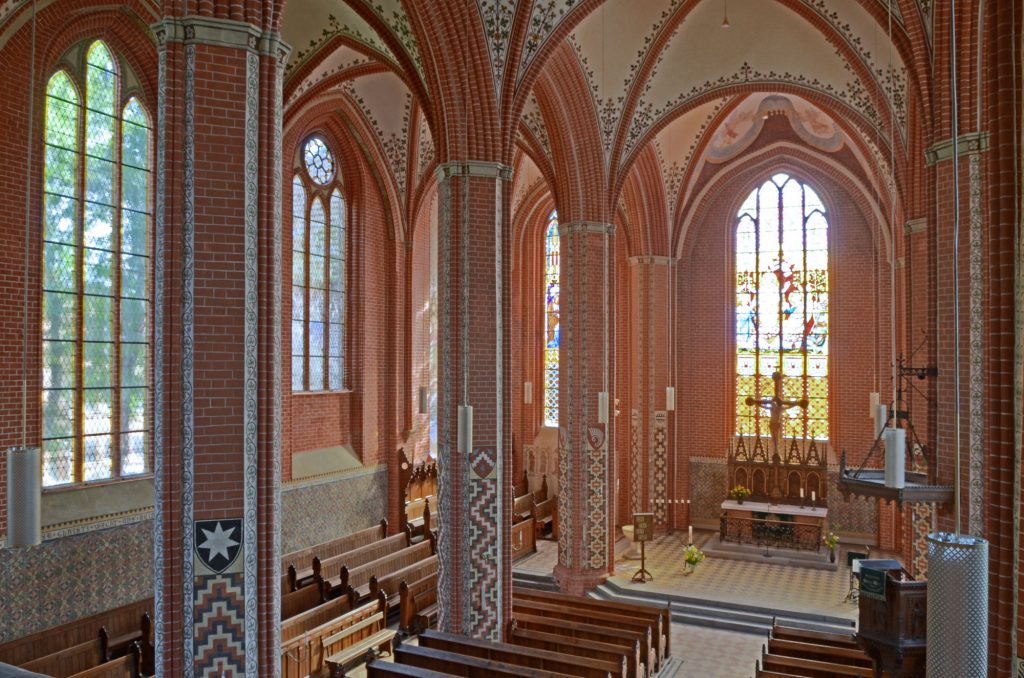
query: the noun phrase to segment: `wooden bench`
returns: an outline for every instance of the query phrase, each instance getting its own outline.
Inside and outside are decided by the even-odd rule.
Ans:
[[[450,678],[451,674],[398,663],[391,661],[384,661],[376,659],[367,664],[367,678]]]
[[[387,597],[390,606],[400,599],[400,586],[405,580],[416,581],[433,574],[436,578],[438,570],[438,557],[435,555],[419,561],[400,569],[379,577],[375,575],[370,577],[369,586],[370,596],[375,598],[382,591]]]
[[[523,495],[514,498],[512,517],[513,521],[511,532],[513,561],[520,558],[536,552],[536,521],[534,515],[534,495],[528,492]]]
[[[509,643],[524,647],[570,655],[586,657],[623,665],[625,671],[621,675],[631,678],[644,678],[640,672],[642,666],[639,662],[639,641],[636,642],[633,648],[627,649],[608,643],[577,638],[569,638],[561,635],[518,628],[514,618],[510,623],[506,638]]]
[[[19,668],[59,678],[64,678],[73,674],[96,666],[108,661],[108,636],[105,628],[101,627],[96,639],[82,643],[36,659],[21,665]]]
[[[429,630],[419,636],[419,646],[513,665],[547,672],[580,676],[587,678],[606,678],[610,675],[621,675],[625,671],[624,662],[617,663],[572,655],[568,655],[504,643],[499,643]]]
[[[394,654],[393,644],[396,631],[386,628],[387,609],[386,601],[381,600],[380,606],[376,612],[323,638],[322,641],[324,660],[328,667],[332,678],[344,676],[346,668],[362,662],[374,649],[379,652],[386,648],[387,652]]]
[[[767,653],[763,648],[759,665],[755,665],[756,670],[762,669],[779,673],[801,676],[838,677],[848,676],[858,678],[873,678],[873,669],[830,662],[778,655]]]
[[[282,557],[282,593],[286,593],[309,582],[312,576],[312,563],[314,558],[326,559],[338,556],[387,537],[387,519],[382,519],[377,525],[351,534],[287,554]]]
[[[330,585],[316,574],[312,585],[303,587],[281,596],[281,619],[284,620],[316,607],[327,601],[331,589]]]
[[[659,671],[663,662],[658,646],[654,641],[656,634],[651,624],[644,620],[619,614],[610,613],[593,609],[583,609],[566,604],[539,601],[513,597],[513,614],[522,613],[565,621],[574,621],[630,633],[640,642],[641,659],[652,673]]]
[[[331,600],[281,622],[280,641],[284,643],[300,636],[312,629],[336,619],[353,610],[353,606],[349,597],[345,596]]]
[[[552,497],[542,501],[536,502],[534,506],[535,534],[536,538],[543,538],[546,529],[548,532],[548,538],[553,539],[558,539],[557,497]]]
[[[332,601],[304,619],[304,623],[297,622],[288,626],[282,625],[281,662],[281,678],[305,678],[310,675],[315,675],[322,671],[325,664],[324,639],[376,615],[386,614],[386,600],[377,600],[354,609],[330,616],[337,608],[326,607],[337,601]],[[285,639],[285,632],[289,637]]]
[[[153,598],[147,598],[28,635],[0,645],[0,662],[20,666],[34,660],[95,640],[101,627],[106,629],[108,634],[108,656],[117,657],[126,653],[133,642],[139,641],[141,655],[142,671],[150,675],[154,672],[151,616],[153,608]]]
[[[630,616],[645,620],[652,624],[654,639],[660,656],[666,659],[671,656],[671,612],[668,605],[659,606],[618,601],[610,601],[556,592],[550,592],[520,587],[513,587],[513,598],[528,599],[542,601],[559,602],[580,609],[592,609]]]
[[[399,587],[399,630],[407,634],[419,633],[435,624],[438,612],[437,599],[437,571],[413,582],[402,581]]]
[[[343,565],[340,572],[340,590],[347,591],[350,587],[355,591],[356,601],[363,600],[369,593],[369,580],[373,575],[382,576],[430,557],[436,553],[433,539],[408,547],[382,558],[351,569]]]
[[[139,644],[136,640],[130,645],[127,654],[121,657],[104,662],[74,674],[70,674],[67,678],[140,678],[141,652]]]
[[[860,648],[843,647],[824,645],[784,639],[769,638],[767,650],[770,654],[841,663],[846,665],[864,667],[868,669],[873,669],[873,662],[867,654]]]
[[[431,502],[436,500],[434,496],[426,496],[421,498],[416,499],[406,502],[404,509],[405,513],[405,521],[413,537],[425,537],[430,531],[431,527]]]
[[[848,634],[808,630],[799,628],[781,626],[774,623],[771,634],[772,638],[805,642],[811,642],[821,645],[830,645],[840,647],[860,648],[852,632]]]
[[[640,640],[635,633],[579,622],[562,620],[516,612],[512,618],[518,628],[552,634],[575,639],[593,640],[617,646],[627,653],[627,667],[633,666],[636,673],[641,676],[648,675],[647,665],[643,660]]]
[[[402,646],[395,651],[395,663],[433,672],[437,671],[449,675],[464,676],[472,678],[544,678],[574,675],[534,668],[432,648],[419,646]]]
[[[411,537],[407,529],[401,533],[394,535],[359,548],[327,559],[314,558],[310,570],[299,573],[299,581],[310,573],[318,574],[326,580],[332,579],[339,576],[342,566],[347,566],[350,570],[354,568],[395,553],[411,545]]]

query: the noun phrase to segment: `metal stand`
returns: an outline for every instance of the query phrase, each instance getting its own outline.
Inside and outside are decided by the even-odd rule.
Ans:
[[[645,569],[645,542],[641,542],[641,568],[632,576],[632,581],[638,583],[645,583],[649,580],[653,581],[653,577],[650,572]]]

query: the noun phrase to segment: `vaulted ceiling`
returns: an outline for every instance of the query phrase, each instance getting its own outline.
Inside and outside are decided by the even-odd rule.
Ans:
[[[288,0],[281,35],[293,47],[284,83],[286,125],[315,102],[340,97],[376,138],[365,140],[385,170],[393,200],[404,207],[406,222],[414,222],[434,160],[452,154],[465,130],[450,128],[448,111],[476,97],[481,107],[492,106],[504,134],[515,141],[508,161],[515,165],[514,209],[544,182],[558,203],[567,198],[556,139],[590,138],[588,163],[604,168],[608,215],[623,210],[629,181],[659,181],[664,212],[647,217],[666,231],[644,240],[671,243],[695,179],[706,165],[726,163],[753,143],[769,115],[785,115],[795,135],[811,148],[830,154],[845,148],[867,175],[886,187],[893,172],[902,186],[915,127],[932,115],[930,96],[933,8],[931,0],[488,0],[440,3],[393,0]],[[484,65],[457,62],[453,40],[487,53]],[[460,75],[470,72],[489,75],[460,83]]]

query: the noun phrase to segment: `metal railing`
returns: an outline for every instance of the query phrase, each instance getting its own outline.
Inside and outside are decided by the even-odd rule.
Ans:
[[[820,551],[822,547],[822,528],[820,524],[751,518],[721,516],[720,521],[720,541],[779,548]]]

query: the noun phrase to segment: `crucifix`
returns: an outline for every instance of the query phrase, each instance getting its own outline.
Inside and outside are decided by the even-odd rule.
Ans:
[[[774,393],[772,397],[758,399],[748,396],[745,401],[748,406],[755,405],[768,409],[770,414],[769,430],[774,444],[775,453],[781,456],[782,432],[782,421],[783,411],[796,407],[807,408],[809,402],[805,397],[798,400],[787,400],[782,397],[782,374],[777,371],[772,374],[774,385]]]

